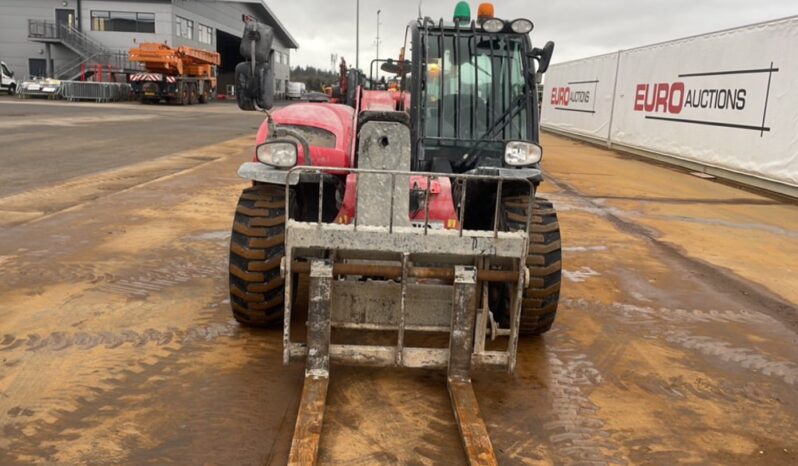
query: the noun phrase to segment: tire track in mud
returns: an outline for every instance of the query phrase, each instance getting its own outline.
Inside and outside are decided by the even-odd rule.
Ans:
[[[550,446],[536,449],[523,425],[489,426],[500,433],[497,438],[518,439],[502,452],[505,457],[524,464],[553,457],[556,464],[578,464],[595,465],[626,464],[630,461],[623,456],[621,445],[627,445],[622,438],[615,439],[600,417],[600,408],[589,399],[590,392],[608,382],[624,387],[630,382],[651,393],[675,399],[684,399],[691,395],[701,399],[710,399],[732,404],[744,398],[755,403],[773,403],[773,392],[753,382],[737,383],[726,380],[697,379],[688,382],[676,376],[662,381],[656,374],[617,377],[613,374],[606,380],[577,343],[569,338],[567,328],[559,327],[546,335],[545,358],[550,380],[545,393],[550,399],[552,416],[541,423]],[[747,325],[781,326],[779,321],[768,315],[748,310],[722,310],[670,309],[619,303],[608,305],[584,299],[563,299],[561,303],[566,308],[611,315],[613,319],[645,333],[644,338],[655,338],[670,344],[738,365],[764,375],[778,378],[790,385],[798,384],[798,367],[791,362],[775,361],[766,358],[753,349],[739,348],[715,338],[694,335],[684,330],[671,330],[663,326],[706,325],[733,323]],[[669,462],[675,461],[683,455],[677,451],[664,450],[659,452],[648,452],[646,458]],[[633,444],[629,444],[633,452],[637,447]]]
[[[4,436],[0,446],[0,465],[24,464],[32,461],[48,464],[261,464],[269,446],[262,440],[278,433],[280,427],[262,420],[279,419],[280,415],[298,400],[296,385],[301,382],[301,368],[281,368],[278,333],[263,335],[243,332],[242,337],[233,341],[226,351],[246,356],[231,367],[195,363],[205,355],[219,352],[202,339],[192,348],[167,347],[121,364],[105,361],[105,369],[96,367],[76,375],[78,379],[53,397],[43,398],[38,406],[13,408],[0,427]],[[106,375],[83,379],[99,372]],[[279,398],[279,403],[268,402]]]
[[[738,301],[740,305],[762,310],[780,321],[794,331],[798,331],[798,314],[794,304],[786,301],[766,288],[740,276],[732,271],[686,254],[676,246],[660,240],[660,233],[654,229],[640,223],[635,223],[632,219],[645,216],[642,212],[615,208],[603,202],[592,200],[590,196],[582,193],[570,183],[546,172],[546,178],[561,192],[547,193],[547,197],[554,202],[559,211],[578,210],[606,219],[620,231],[641,239],[651,246],[673,270],[685,270],[696,276],[701,277],[704,282],[718,289],[734,291],[728,295]]]
[[[564,298],[560,301],[562,305],[591,312],[598,309],[609,313],[624,323],[632,325],[641,323],[652,324],[656,322],[681,323],[731,323],[780,325],[780,322],[772,317],[762,313],[743,309],[739,310],[707,310],[658,307],[644,306],[625,303],[618,303],[606,304],[582,298]]]
[[[166,248],[150,253],[154,260],[144,259],[136,265],[135,270],[141,272],[128,275],[121,271],[107,272],[102,270],[104,263],[74,262],[59,262],[57,256],[67,254],[67,252],[43,255],[36,251],[25,252],[24,255],[4,256],[0,270],[0,282],[6,289],[39,284],[43,286],[54,283],[86,283],[97,286],[93,290],[135,298],[145,298],[151,294],[160,292],[167,288],[177,286],[195,279],[224,276],[226,268],[225,261],[209,260],[209,254],[221,253],[227,246],[225,237],[217,232],[204,235],[192,236],[183,239],[196,243],[210,243],[211,247],[199,248],[188,247],[178,250]],[[52,260],[46,261],[42,258],[47,256]]]
[[[171,263],[164,269],[153,270],[128,278],[110,279],[96,289],[99,291],[124,295],[130,297],[146,297],[153,293],[158,293],[167,288],[177,286],[192,280],[221,275],[225,267],[205,265],[196,265],[188,262],[181,264]]]
[[[617,303],[611,305],[583,300],[562,300],[563,304],[592,311],[599,309],[606,311],[622,323],[645,329],[649,337],[656,338],[667,343],[753,371],[768,377],[774,377],[789,385],[798,384],[798,365],[790,361],[774,360],[753,349],[736,347],[730,343],[717,338],[695,334],[687,330],[680,330],[670,333],[662,329],[662,322],[669,325],[725,323],[759,325],[783,331],[792,335],[798,327],[794,306],[730,272],[685,255],[672,246],[658,240],[659,233],[647,227],[633,222],[627,219],[642,216],[640,212],[622,210],[608,206],[600,200],[589,200],[567,182],[555,178],[555,184],[563,191],[548,196],[556,202],[559,210],[580,210],[605,218],[623,231],[646,240],[678,266],[694,270],[700,276],[713,277],[712,281],[706,280],[708,285],[719,288],[739,291],[739,306],[751,309],[761,309],[768,312],[741,310],[697,310],[656,308]]]
[[[782,324],[774,318],[761,313],[744,310],[697,310],[657,308],[620,303],[615,303],[608,305],[583,299],[565,299],[562,303],[567,306],[584,310],[588,312],[600,312],[608,314],[621,323],[644,330],[647,337],[657,339],[678,347],[726,362],[734,364],[744,369],[758,373],[767,377],[779,379],[789,385],[798,385],[798,364],[785,360],[773,360],[755,349],[738,347],[726,341],[711,336],[699,335],[687,330],[678,328],[687,324],[730,324],[763,325],[779,328]],[[663,323],[678,329],[672,330],[663,327]]]
[[[97,266],[89,263],[52,263],[48,266],[44,265],[39,262],[9,259],[5,265],[6,269],[5,273],[0,272],[0,280],[6,289],[21,287],[43,282],[58,283],[87,283],[94,284],[114,279],[114,274],[99,272]]]
[[[605,380],[585,353],[581,352],[581,348],[563,333],[557,332],[552,335],[553,344],[547,347],[546,359],[549,367],[550,384],[548,390],[553,418],[543,423],[543,429],[547,434],[555,454],[561,456],[562,464],[583,465],[626,465],[628,461],[620,455],[621,447],[604,428],[606,424],[598,417],[599,407],[590,400],[585,392],[602,384]]]
[[[110,350],[126,345],[134,347],[144,347],[149,345],[164,346],[173,343],[183,345],[195,342],[209,342],[224,337],[236,337],[240,331],[240,327],[234,320],[221,323],[213,323],[198,325],[193,325],[185,329],[170,327],[164,330],[148,329],[141,331],[130,330],[98,332],[77,332],[73,333],[55,332],[46,335],[30,334],[20,337],[8,334],[3,335],[0,341],[0,352],[17,351],[37,352],[46,350],[55,351],[62,351],[68,349],[88,350],[100,346]]]
[[[693,335],[685,331],[670,331],[664,333],[663,337],[665,341],[710,357],[714,357],[726,362],[730,362],[748,370],[770,377],[779,378],[789,385],[798,385],[798,365],[788,361],[775,361],[767,358],[755,351],[747,348],[736,347],[727,342],[711,337]]]
[[[561,325],[556,326],[541,339],[527,339],[520,342],[517,375],[496,376],[490,381],[476,380],[475,389],[501,464],[554,464],[600,466],[630,464],[624,453],[623,445],[601,417],[601,408],[590,399],[591,393],[606,384],[607,380],[583,347],[569,336],[570,329]]]

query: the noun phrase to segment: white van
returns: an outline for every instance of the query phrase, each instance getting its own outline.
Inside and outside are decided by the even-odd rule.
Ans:
[[[14,73],[8,69],[6,64],[0,60],[0,91],[6,91],[10,96],[16,93],[17,84],[14,78]]]
[[[286,93],[286,98],[291,99],[300,99],[304,95],[306,90],[305,83],[297,82],[288,82]]]

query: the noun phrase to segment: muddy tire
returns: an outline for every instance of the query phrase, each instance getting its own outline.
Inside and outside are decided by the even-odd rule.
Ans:
[[[190,98],[190,105],[198,104],[199,102],[199,98],[197,86],[195,83],[193,83],[189,85]]]
[[[519,331],[521,335],[541,335],[552,327],[556,316],[560,293],[562,256],[559,225],[556,211],[552,203],[543,198],[538,197],[533,201],[529,248],[526,263],[530,273],[530,285],[524,290]],[[503,203],[506,228],[510,230],[523,229],[527,199],[524,195],[517,197],[505,197]]]
[[[280,275],[280,266],[284,253],[285,209],[285,190],[281,186],[265,185],[257,185],[243,191],[239,199],[234,220],[230,245],[229,267],[230,298],[233,315],[238,322],[252,326],[266,326],[281,321],[283,316],[284,282]]]
[[[203,87],[203,91],[199,95],[199,103],[201,104],[205,104],[209,102],[210,98],[210,92],[207,85],[206,85],[204,86]]]
[[[180,95],[179,96],[179,104],[185,106],[185,105],[189,105],[190,101],[190,91],[187,84],[184,83],[180,89],[179,90]]]

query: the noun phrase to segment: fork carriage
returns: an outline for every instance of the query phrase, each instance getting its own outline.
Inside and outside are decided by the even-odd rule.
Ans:
[[[315,222],[290,219],[290,184],[301,178],[322,178],[325,167],[296,167],[286,176],[286,204],[285,253],[281,271],[285,281],[285,298],[283,362],[306,357],[305,383],[289,464],[311,464],[315,462],[329,378],[329,363],[426,368],[447,368],[448,389],[469,461],[473,464],[496,464],[495,456],[469,379],[472,367],[490,367],[513,371],[516,363],[522,293],[529,280],[526,262],[531,214],[527,215],[525,230],[503,232],[499,220],[500,203],[496,201],[492,231],[463,229],[467,185],[478,182],[495,184],[499,200],[505,178],[485,175],[460,175],[367,169],[348,169],[346,174],[356,176],[359,191],[354,211],[361,213],[348,224],[322,222],[321,212]],[[408,213],[411,182],[426,186],[423,199],[424,210],[429,209],[430,190],[436,180],[454,183],[460,193],[459,216],[454,229],[431,225],[426,211],[422,221],[412,222]],[[297,273],[309,273],[309,299],[306,343],[292,341],[293,298]],[[510,326],[497,332],[489,304],[489,283],[507,283],[511,287]],[[353,341],[331,343],[332,329],[347,329],[349,337],[363,331],[394,333],[393,344],[383,345]],[[447,347],[410,346],[405,337],[408,332],[449,335]],[[507,343],[504,349],[486,349],[489,323],[493,323],[491,337],[507,335]],[[524,179],[529,196],[527,213],[531,213],[535,187]],[[319,189],[319,206],[323,203],[324,189]],[[389,209],[370,208],[369,203]]]

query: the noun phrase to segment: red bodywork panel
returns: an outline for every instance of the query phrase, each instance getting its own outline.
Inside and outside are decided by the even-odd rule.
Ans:
[[[395,96],[399,93],[388,91],[381,91],[363,90],[361,101],[361,111],[397,111],[397,99]]]
[[[349,155],[354,134],[354,109],[346,105],[322,103],[298,103],[280,109],[272,113],[272,118],[277,125],[305,126],[323,129],[335,135],[335,148],[327,148],[310,146],[312,165],[349,168],[351,164]],[[264,143],[268,137],[268,125],[265,120],[259,128],[256,139],[256,146]],[[299,166],[305,165],[305,156],[303,148],[298,146],[297,162]]]
[[[356,167],[355,150],[356,135],[355,130],[356,121],[355,114],[364,111],[395,111],[401,108],[407,111],[410,105],[410,94],[406,92],[363,90],[361,99],[356,103],[357,109],[344,105],[332,103],[298,103],[280,109],[272,113],[273,121],[279,125],[306,126],[323,129],[335,135],[335,148],[311,146],[310,155],[314,166],[322,166],[347,168]],[[457,228],[459,224],[454,207],[450,180],[444,176],[432,180],[430,190],[429,223],[441,223],[444,228]],[[336,219],[338,223],[350,223],[355,216],[356,183],[357,175],[349,173],[346,177],[345,191],[343,201]],[[425,191],[427,182],[424,176],[410,176],[410,188]],[[268,137],[268,125],[265,120],[260,127],[256,139],[257,145],[264,143]],[[411,221],[420,223],[424,222],[425,210],[423,206],[418,212],[412,213]],[[299,146],[297,156],[299,166],[305,165],[305,156],[303,148]],[[343,175],[344,171],[329,171],[334,175]],[[386,202],[390,203],[390,198],[386,198]]]
[[[410,93],[407,91],[372,91],[364,90],[361,102],[362,110],[383,111],[403,111],[408,112],[410,108]]]
[[[445,177],[431,179],[430,189],[429,224],[441,223],[444,228],[450,229],[459,227],[459,222],[454,207],[450,179]],[[346,180],[346,187],[343,202],[336,218],[336,222],[342,224],[350,224],[356,215],[355,209],[357,188],[357,174],[348,174]],[[411,190],[415,189],[426,192],[427,180],[425,176],[410,176],[410,183]],[[420,210],[411,214],[411,222],[424,223],[425,209],[422,203]],[[390,197],[385,196],[386,210],[390,208]]]
[[[399,97],[402,103],[402,109],[407,112],[409,112],[411,108],[411,95],[409,91],[402,91],[400,96]]]

